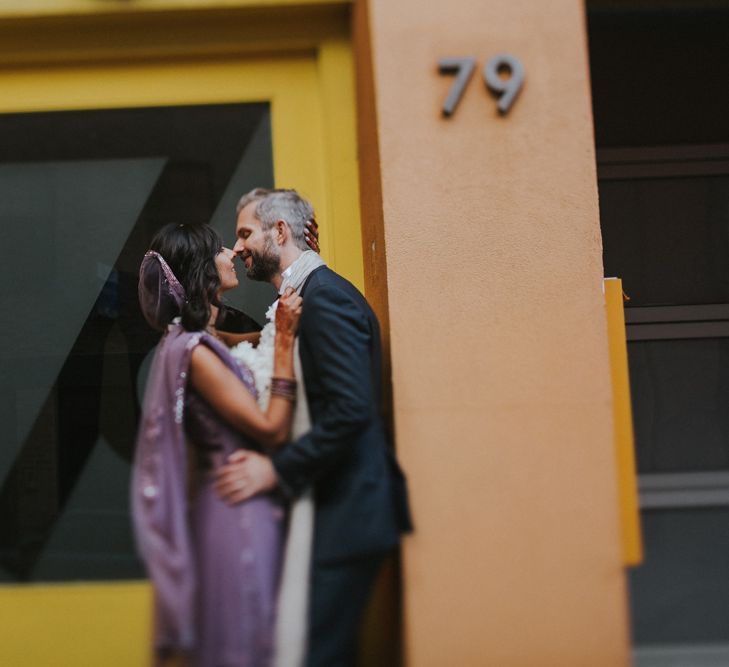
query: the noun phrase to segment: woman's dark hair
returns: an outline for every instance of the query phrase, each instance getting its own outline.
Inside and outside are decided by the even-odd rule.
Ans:
[[[220,288],[220,280],[214,257],[222,250],[222,240],[216,231],[207,224],[182,224],[172,223],[165,226],[156,234],[149,248],[159,253],[166,261],[185,290],[187,298],[181,309],[180,315],[183,327],[188,331],[196,331],[204,329],[208,324],[211,314],[211,305],[218,305],[217,295]]]

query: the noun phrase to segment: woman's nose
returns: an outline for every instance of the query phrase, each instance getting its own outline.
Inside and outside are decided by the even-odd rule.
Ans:
[[[227,257],[232,260],[235,256],[236,255],[235,251],[229,248],[225,247],[224,246],[223,250],[226,256]]]

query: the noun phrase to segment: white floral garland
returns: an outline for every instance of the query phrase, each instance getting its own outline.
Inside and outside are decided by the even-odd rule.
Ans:
[[[238,344],[230,350],[233,357],[247,366],[253,373],[258,394],[258,402],[262,410],[266,410],[270,399],[270,393],[274,362],[275,324],[275,314],[278,304],[278,300],[271,305],[266,313],[267,324],[262,329],[258,345],[254,347],[250,342],[244,341]]]

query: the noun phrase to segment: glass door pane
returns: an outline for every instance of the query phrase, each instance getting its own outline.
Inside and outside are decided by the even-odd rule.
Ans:
[[[128,482],[145,368],[159,336],[145,324],[137,305],[137,269],[154,233],[167,222],[212,223],[232,245],[237,197],[254,186],[273,186],[270,109],[267,103],[249,103],[12,114],[0,115],[0,221],[5,241],[0,248],[0,300],[8,322],[0,334],[0,420],[3,425],[0,449],[0,581],[138,578],[144,574],[135,554],[128,513]],[[246,284],[233,302],[260,321],[271,298],[268,285]]]

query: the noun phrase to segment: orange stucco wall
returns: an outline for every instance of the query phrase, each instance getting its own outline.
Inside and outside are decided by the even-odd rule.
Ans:
[[[601,251],[584,16],[581,0],[465,0],[425,3],[420,0],[366,0],[355,8],[359,62],[361,184],[368,293],[389,319],[395,431],[399,455],[409,476],[417,532],[406,540],[403,554],[405,649],[408,664],[418,667],[452,665],[615,667],[628,664],[629,645],[624,575],[621,559]],[[494,100],[486,91],[479,72],[488,58],[504,50],[520,57],[526,69],[526,84],[510,115],[499,118]],[[447,56],[475,56],[479,66],[453,118],[443,119],[439,111],[453,78],[437,75],[437,59]],[[387,274],[386,291],[376,276]]]

